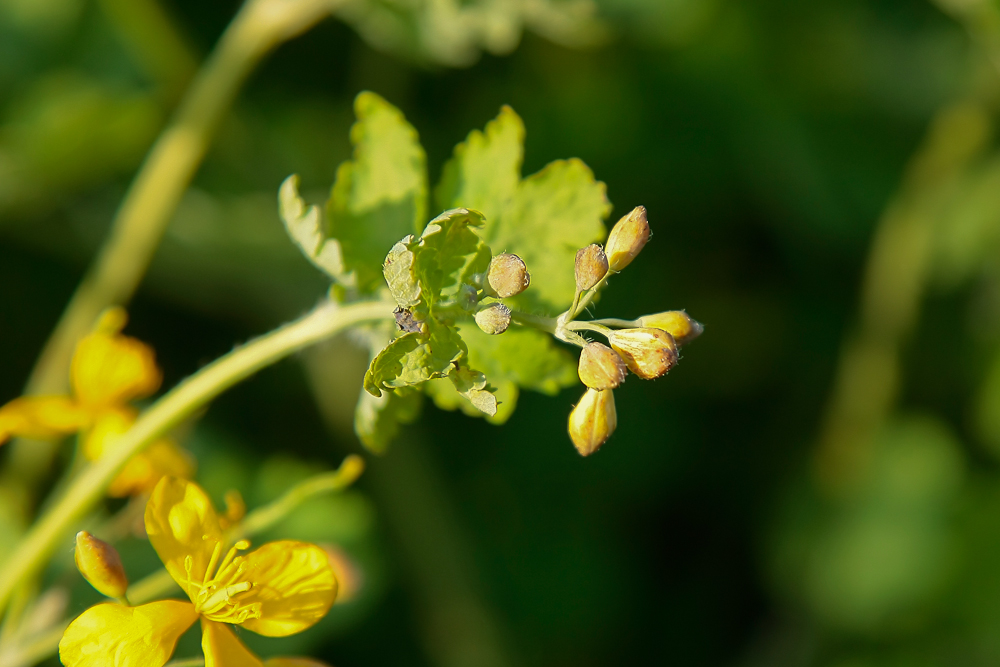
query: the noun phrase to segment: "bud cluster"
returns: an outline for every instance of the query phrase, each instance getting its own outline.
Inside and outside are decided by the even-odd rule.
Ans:
[[[579,378],[588,389],[570,414],[568,428],[571,439],[581,455],[588,456],[599,449],[618,426],[613,391],[625,381],[628,371],[643,379],[654,379],[665,375],[678,361],[678,347],[702,334],[703,327],[683,311],[668,311],[642,317],[636,320],[599,320],[592,322],[576,322],[574,317],[589,304],[593,294],[587,291],[600,287],[607,277],[624,269],[639,253],[651,237],[645,208],[639,206],[623,217],[613,228],[604,247],[594,244],[581,249],[576,253],[575,274],[577,294],[572,308],[562,318],[564,327],[571,331],[596,331],[607,337],[609,345],[578,339],[582,348],[578,368]]]

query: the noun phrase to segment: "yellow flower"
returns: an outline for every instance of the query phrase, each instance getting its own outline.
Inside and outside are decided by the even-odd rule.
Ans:
[[[156,364],[153,350],[141,341],[119,334],[127,319],[122,309],[110,309],[103,314],[93,332],[78,342],[71,364],[70,377],[73,396],[33,396],[17,398],[0,408],[0,445],[13,436],[48,439],[85,431],[82,454],[90,460],[96,460],[114,444],[114,440],[127,432],[139,413],[127,403],[151,395],[160,387],[162,376]],[[152,444],[142,453],[134,457],[109,488],[109,495],[117,497],[149,492],[164,475],[188,477],[193,473],[193,464],[187,455],[172,441],[164,439]]]
[[[154,490],[146,506],[145,525],[149,539],[170,574],[191,601],[163,600],[131,608],[111,602],[91,607],[71,623],[58,646],[62,663],[68,667],[112,666],[117,667],[162,667],[169,659],[180,636],[199,619],[202,627],[202,643],[206,667],[261,667],[265,664],[243,645],[228,626],[240,625],[261,635],[277,637],[295,634],[313,625],[325,615],[337,596],[337,582],[326,553],[319,546],[295,541],[272,542],[244,555],[250,544],[243,540],[228,548],[217,513],[203,490],[192,482],[165,476]],[[299,658],[269,659],[268,667],[309,667],[322,664]]]

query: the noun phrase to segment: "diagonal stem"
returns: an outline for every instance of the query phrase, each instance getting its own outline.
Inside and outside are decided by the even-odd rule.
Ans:
[[[132,456],[190,416],[229,387],[296,351],[362,322],[390,318],[396,303],[369,301],[345,306],[326,301],[301,318],[252,341],[209,364],[171,390],[140,416],[131,429],[121,437],[116,447],[104,457],[87,466],[62,495],[39,519],[0,568],[0,612],[20,582],[38,572],[48,557],[72,528],[102,497],[108,485]]]

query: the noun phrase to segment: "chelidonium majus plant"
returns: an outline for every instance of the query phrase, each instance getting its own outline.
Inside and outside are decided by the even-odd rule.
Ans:
[[[700,335],[703,327],[680,310],[632,319],[581,320],[607,282],[635,259],[652,235],[644,207],[636,207],[613,226],[604,246],[597,244],[607,235],[604,220],[611,210],[604,188],[585,164],[575,159],[554,161],[535,174],[522,178],[524,125],[508,106],[482,131],[474,131],[455,150],[432,197],[441,213],[426,223],[429,193],[424,155],[415,131],[397,110],[373,93],[362,93],[355,104],[358,120],[351,133],[355,149],[353,160],[341,166],[326,207],[308,207],[298,194],[298,177],[289,177],[280,190],[281,213],[290,234],[306,255],[334,280],[332,296],[344,302],[376,297],[395,301],[394,321],[368,327],[371,362],[356,411],[355,430],[366,447],[382,452],[402,424],[416,419],[423,394],[442,409],[459,409],[500,424],[510,417],[523,388],[552,394],[581,380],[588,389],[569,417],[569,435],[580,454],[591,455],[611,436],[617,421],[612,390],[623,382],[628,371],[645,380],[661,377],[678,362],[678,346]],[[578,364],[562,342],[582,349]],[[608,340],[608,346],[588,339],[595,334]]]
[[[613,393],[631,374],[645,380],[660,378],[677,365],[680,347],[702,333],[702,326],[679,309],[634,318],[586,319],[608,281],[635,261],[652,236],[645,208],[635,206],[608,230],[604,223],[611,210],[604,187],[580,159],[558,160],[522,178],[524,126],[510,107],[457,146],[433,192],[429,186],[425,155],[415,132],[400,111],[372,92],[356,99],[352,159],[340,165],[329,199],[323,206],[305,204],[293,175],[279,187],[279,213],[292,240],[333,282],[329,293],[312,312],[210,363],[140,412],[133,402],[154,395],[163,379],[151,347],[122,333],[127,318],[122,308],[108,308],[78,345],[69,370],[70,394],[15,398],[0,409],[0,444],[13,436],[56,440],[76,433],[80,465],[68,469],[60,492],[8,556],[0,573],[0,612],[8,610],[7,629],[0,634],[0,655],[21,666],[57,650],[66,666],[160,667],[170,660],[179,637],[198,621],[205,665],[317,665],[306,658],[257,658],[230,629],[236,626],[268,637],[297,634],[323,619],[351,578],[335,547],[282,539],[253,549],[248,538],[281,524],[291,511],[310,496],[344,489],[362,472],[362,459],[349,456],[339,470],[302,481],[278,501],[247,514],[241,496],[233,490],[221,515],[195,481],[196,464],[171,433],[231,385],[295,351],[347,330],[366,345],[371,359],[355,409],[355,431],[367,449],[381,454],[405,425],[418,417],[424,400],[499,424],[510,418],[523,389],[553,394],[582,381],[586,391],[568,413],[568,437],[581,455],[590,456],[609,440],[618,424]],[[126,564],[97,531],[76,534],[75,567],[107,599],[73,618],[51,624],[41,638],[22,636],[11,599],[22,609],[43,566],[107,496],[132,498],[124,509],[144,507],[143,529],[165,569],[130,587]],[[167,597],[178,588],[183,599]]]

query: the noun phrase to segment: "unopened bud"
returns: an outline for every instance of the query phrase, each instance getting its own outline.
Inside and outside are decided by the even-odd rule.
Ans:
[[[123,568],[119,555],[115,548],[109,544],[94,537],[85,531],[80,531],[76,537],[75,561],[79,570],[86,580],[100,593],[110,598],[124,598],[128,586],[128,580]]]
[[[616,388],[624,382],[627,374],[627,367],[619,354],[609,347],[598,342],[591,342],[582,349],[579,361],[578,372],[580,379],[587,387],[598,390],[604,390]]]
[[[604,444],[614,431],[617,425],[617,418],[612,390],[597,390],[588,388],[581,400],[574,408],[569,417],[568,429],[570,437],[581,456],[588,456],[596,451]]]
[[[575,275],[576,287],[578,291],[588,290],[595,286],[607,274],[609,267],[608,259],[603,249],[596,243],[579,250],[576,254],[575,265]]]
[[[640,327],[644,327],[661,329],[670,334],[678,345],[682,345],[696,338],[703,332],[704,328],[702,324],[694,320],[683,311],[667,311],[641,317],[637,321]]]
[[[610,269],[614,271],[621,271],[638,255],[649,239],[650,231],[645,208],[640,205],[618,221],[611,231],[605,246],[605,250],[609,263]]]
[[[501,334],[505,332],[509,326],[511,319],[511,310],[501,303],[493,303],[476,313],[474,317],[477,324],[481,330],[488,334],[492,335]]]
[[[530,285],[530,276],[523,261],[516,255],[508,253],[503,253],[492,258],[487,275],[488,286],[496,296],[503,298],[512,297],[524,291]]]
[[[656,328],[636,328],[614,331],[608,336],[610,345],[623,359],[630,371],[644,379],[653,379],[664,375],[676,364],[678,357],[676,344],[672,336],[664,330]]]

